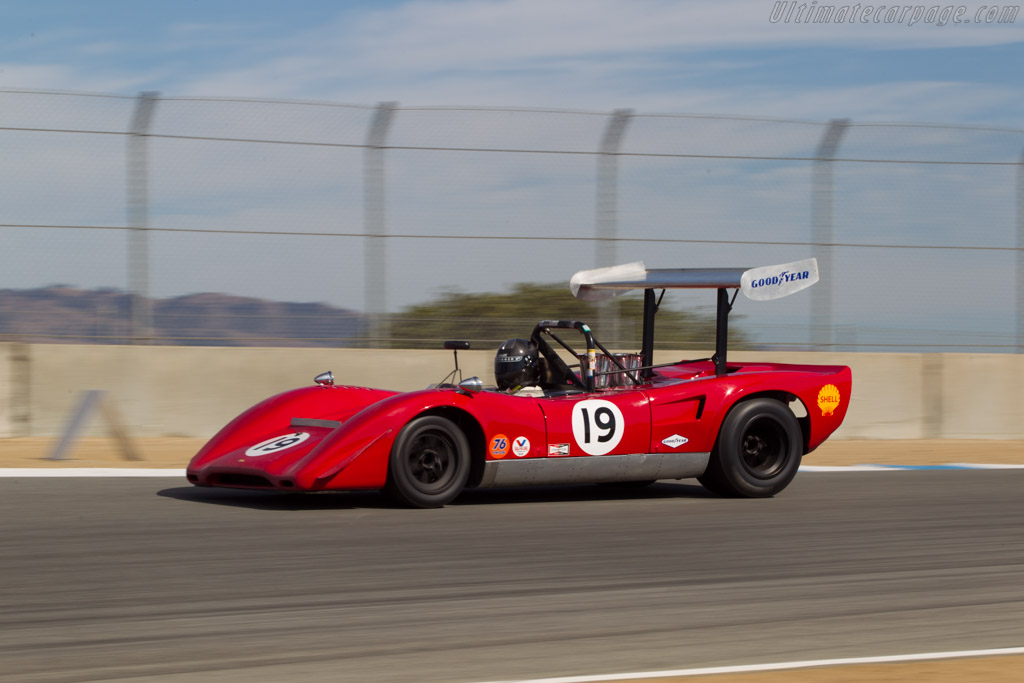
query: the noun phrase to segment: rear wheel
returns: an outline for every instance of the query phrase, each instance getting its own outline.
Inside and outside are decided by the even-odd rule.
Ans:
[[[802,433],[796,418],[786,405],[774,399],[761,398],[743,402],[733,408],[724,421],[706,472],[697,480],[709,490],[720,495],[748,497],[767,497],[775,495],[787,487],[797,472],[803,452]]]
[[[426,416],[412,420],[400,432],[391,450],[386,492],[399,502],[410,506],[423,508],[440,507],[448,503],[461,493],[468,479],[470,468],[470,452],[468,442],[462,431],[448,419],[435,416]]]

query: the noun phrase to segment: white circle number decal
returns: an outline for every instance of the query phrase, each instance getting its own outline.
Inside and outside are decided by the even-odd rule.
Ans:
[[[302,432],[297,432],[274,437],[249,448],[244,454],[249,457],[256,457],[274,453],[297,445],[303,442],[309,438],[310,434]]]
[[[621,411],[615,404],[606,400],[591,399],[581,401],[575,404],[572,411],[572,430],[576,443],[586,453],[592,455],[604,455],[613,450],[620,442],[624,433],[625,424]]]

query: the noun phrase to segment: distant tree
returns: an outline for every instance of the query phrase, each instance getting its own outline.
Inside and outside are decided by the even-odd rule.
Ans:
[[[392,346],[398,348],[439,348],[445,339],[469,340],[476,348],[497,347],[505,338],[528,337],[535,324],[542,319],[567,319],[580,320],[591,325],[597,338],[609,348],[640,350],[643,302],[641,295],[633,292],[607,302],[607,317],[602,310],[603,304],[582,301],[572,296],[565,284],[520,284],[509,293],[470,293],[447,291],[433,301],[408,307],[391,319]],[[713,348],[715,335],[715,314],[680,311],[662,305],[656,319],[656,348]],[[730,348],[740,348],[745,340],[743,333],[735,324],[738,316],[730,316]],[[602,331],[602,324],[617,312],[620,321],[618,337],[613,339],[609,330]],[[572,344],[576,339],[566,338]]]

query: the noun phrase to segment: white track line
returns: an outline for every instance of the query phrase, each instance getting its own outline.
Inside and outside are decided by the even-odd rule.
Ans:
[[[884,467],[876,465],[861,465],[839,466],[800,465],[799,471],[804,472],[854,472],[875,471],[892,470],[893,468]]]
[[[940,465],[914,465],[894,464],[890,465],[864,464],[845,466],[800,465],[799,471],[806,472],[854,472],[879,471],[938,470],[942,471],[976,469],[1024,469],[1024,465],[1018,464],[991,464],[969,463],[948,463]]]
[[[0,468],[0,478],[33,477],[178,477],[185,478],[185,468],[168,469],[150,468],[93,468],[71,467],[52,467],[50,468]]]
[[[911,654],[903,655],[813,660],[753,665],[727,666],[631,673],[497,681],[490,683],[592,683],[668,677],[677,677],[784,670],[802,668],[881,663],[889,663],[960,658],[1017,655],[1024,654],[1024,647]]]

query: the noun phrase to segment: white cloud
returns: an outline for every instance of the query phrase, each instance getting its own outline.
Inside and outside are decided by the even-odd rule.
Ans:
[[[991,45],[1024,40],[1024,15],[1016,23],[1000,25],[907,26],[882,23],[802,24],[770,21],[774,0],[703,0],[683,2],[672,0],[571,0],[552,3],[541,0],[509,0],[502,2],[472,0],[448,2],[410,2],[347,20],[333,29],[342,44],[379,68],[400,71],[412,67],[420,71],[485,67],[497,64],[538,64],[548,60],[581,56],[645,54],[810,45],[902,49],[914,47],[946,47]],[[965,5],[973,9],[985,5],[977,2]]]
[[[398,101],[405,105],[448,104],[499,106],[543,106],[605,110],[629,106],[639,111],[728,113],[816,119],[832,118],[961,121],[1004,115],[1009,122],[1021,116],[1020,88],[981,83],[890,80],[881,68],[878,83],[827,87],[768,80],[763,85],[737,84],[733,76],[761,63],[762,49],[816,46],[898,50],[926,47],[962,47],[1024,41],[1024,17],[1008,26],[803,25],[768,22],[773,1],[698,2],[602,0],[551,3],[534,0],[483,1],[415,2],[360,13],[344,12],[334,24],[264,42],[246,66],[194,74],[176,81],[184,94],[316,98],[355,103]],[[709,62],[689,59],[689,54],[734,51],[733,55]],[[721,85],[707,85],[718,73]]]
[[[27,88],[39,88],[43,89],[58,88],[74,80],[75,76],[75,68],[59,65],[24,65],[16,63],[0,63],[0,88],[8,89]]]
[[[77,66],[68,64],[28,64],[7,62],[0,64],[0,90],[20,89],[108,93],[131,92],[139,89],[148,79],[149,74],[121,72],[90,72]]]
[[[53,30],[45,35],[63,35],[65,49],[83,56],[81,62],[7,64],[8,73],[0,73],[0,87],[129,92],[157,88],[166,94],[321,99],[353,103],[397,101],[407,105],[440,104],[565,107],[604,110],[628,106],[640,111],[729,113],[802,118],[908,119],[959,121],[990,118],[1005,110],[1008,121],[1022,116],[1020,88],[979,83],[891,80],[880,67],[877,83],[827,87],[769,78],[762,84],[736,81],[752,67],[764,66],[768,50],[819,46],[861,48],[867,58],[872,50],[907,50],[926,47],[966,47],[1024,41],[1024,15],[1009,25],[800,24],[769,21],[776,0],[563,0],[555,4],[541,0],[426,0],[377,8],[372,5],[341,9],[335,21],[299,32],[266,33],[269,17],[257,16],[242,26],[181,20],[162,27],[162,38],[142,45],[119,33],[116,41],[81,31]],[[196,51],[208,56],[197,63],[188,58]],[[982,3],[968,3],[970,17]],[[44,61],[51,51],[38,51]]]
[[[768,86],[741,88],[701,88],[687,89],[678,94],[654,95],[649,105],[655,111],[691,111],[715,113],[743,113],[752,115],[818,121],[825,121],[832,118],[850,118],[856,121],[967,122],[980,119],[994,124],[1003,119],[1007,126],[1019,127],[1022,110],[1022,89],[990,84],[957,82],[905,81],[899,82],[824,87]]]

